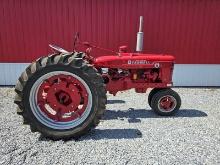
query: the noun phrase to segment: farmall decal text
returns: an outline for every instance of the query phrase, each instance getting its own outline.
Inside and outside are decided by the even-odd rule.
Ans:
[[[133,65],[131,64],[136,65],[148,64],[152,64],[148,61],[146,60],[128,60],[128,64],[129,64]]]

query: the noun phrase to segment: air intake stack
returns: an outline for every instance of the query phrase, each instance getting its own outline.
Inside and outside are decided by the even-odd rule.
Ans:
[[[144,35],[143,30],[143,16],[140,16],[139,33],[138,31],[137,35],[137,39],[136,50],[138,52],[142,52],[143,50],[143,39]]]

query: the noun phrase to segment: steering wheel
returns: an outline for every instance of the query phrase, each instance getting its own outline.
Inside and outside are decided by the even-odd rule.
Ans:
[[[74,39],[73,48],[75,50],[77,42],[79,41],[79,33],[78,31],[75,35]]]

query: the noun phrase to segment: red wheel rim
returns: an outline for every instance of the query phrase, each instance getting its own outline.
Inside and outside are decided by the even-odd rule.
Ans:
[[[55,75],[48,78],[44,80],[42,84],[39,87],[37,94],[37,105],[39,106],[39,110],[50,119],[57,122],[69,122],[81,117],[85,111],[86,108],[88,103],[88,94],[86,89],[84,85],[78,79],[74,77],[69,75],[59,74],[60,75]]]
[[[172,96],[169,95],[161,97],[158,103],[158,106],[159,110],[166,112],[169,112],[174,110],[176,106],[177,103],[175,98]]]

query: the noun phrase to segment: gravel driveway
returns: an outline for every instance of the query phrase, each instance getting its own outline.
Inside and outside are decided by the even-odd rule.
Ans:
[[[28,126],[22,126],[22,118],[16,114],[16,107],[13,103],[13,96],[14,98],[13,88],[0,88],[0,164],[82,164],[171,164],[220,164],[220,89],[201,89],[179,88],[174,89],[181,95],[182,103],[181,111],[173,117],[160,117],[154,114],[147,104],[147,94],[137,94],[133,91],[129,91],[120,93],[115,97],[109,95],[107,109],[103,120],[97,128],[87,135],[76,141],[72,140],[66,141],[52,141],[44,138],[38,133],[31,133]]]

